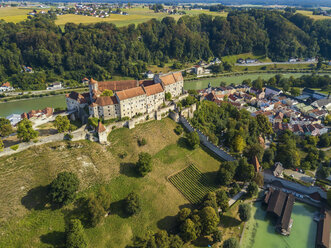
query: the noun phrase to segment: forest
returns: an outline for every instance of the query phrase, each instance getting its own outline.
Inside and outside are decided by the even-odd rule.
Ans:
[[[331,20],[316,21],[297,13],[255,9],[247,11],[230,11],[227,18],[203,14],[198,16],[183,16],[176,22],[172,17],[167,17],[160,21],[153,19],[145,23],[118,28],[110,23],[99,23],[87,25],[67,23],[63,29],[54,24],[55,14],[40,15],[17,24],[0,21],[0,81],[8,80],[16,87],[27,90],[46,89],[45,82],[51,82],[57,80],[73,80],[80,82],[83,77],[93,77],[99,80],[111,79],[113,75],[129,76],[140,79],[150,64],[162,65],[175,61],[182,63],[193,62],[202,59],[207,60],[211,58],[251,52],[260,55],[265,55],[276,61],[285,61],[291,57],[309,57],[320,56],[326,59],[331,59]],[[23,73],[23,65],[32,67],[37,75],[38,79],[31,73]]]

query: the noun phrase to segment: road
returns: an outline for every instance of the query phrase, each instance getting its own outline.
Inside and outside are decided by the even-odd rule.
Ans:
[[[318,62],[314,62],[304,61],[302,62],[272,62],[256,63],[243,64],[237,63],[234,65],[239,66],[260,66],[273,65],[277,64],[282,65],[289,65],[306,64],[313,64]]]
[[[63,91],[73,89],[79,90],[80,89],[87,89],[87,87],[77,87],[75,88],[65,88],[50,90],[45,90],[29,91],[18,91],[2,92],[7,96],[15,96],[24,94],[31,93],[31,95],[35,95],[44,94],[52,92]]]

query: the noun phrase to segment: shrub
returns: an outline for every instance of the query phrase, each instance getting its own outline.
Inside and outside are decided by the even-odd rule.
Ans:
[[[118,154],[119,158],[123,159],[127,156],[127,152],[125,151],[123,152],[121,152]]]
[[[228,238],[230,239],[225,240],[223,244],[223,248],[239,248],[239,243],[237,239],[233,238]]]
[[[64,135],[64,140],[72,140],[73,136],[72,134],[68,133]]]
[[[168,102],[169,101],[173,98],[172,97],[170,92],[166,92],[165,94],[165,98]]]
[[[177,125],[175,129],[174,130],[177,135],[181,135],[183,132],[183,127],[181,125]]]
[[[15,151],[19,148],[19,145],[17,144],[9,147],[11,148],[11,149]]]
[[[132,192],[126,197],[125,202],[125,210],[129,215],[133,215],[138,213],[140,210],[140,200],[137,194]]]
[[[88,120],[88,125],[91,127],[95,128],[99,125],[98,124],[99,119],[95,117],[89,117]]]
[[[221,242],[223,237],[222,232],[220,230],[216,230],[212,235],[213,241],[214,243],[219,242]]]
[[[147,144],[147,142],[145,138],[139,138],[138,141],[137,140],[139,146],[143,146]]]
[[[240,204],[238,210],[239,216],[242,221],[245,222],[249,220],[251,216],[251,206],[247,204]]]

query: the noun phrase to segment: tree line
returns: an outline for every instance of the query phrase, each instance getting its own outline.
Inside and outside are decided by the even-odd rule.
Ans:
[[[0,81],[8,80],[12,82],[15,87],[30,90],[46,88],[45,83],[50,81],[63,80],[72,80],[79,81],[85,76],[103,80],[108,79],[117,74],[136,78],[140,78],[149,64],[163,65],[171,61],[188,62],[195,62],[200,59],[208,60],[209,58],[250,52],[267,56],[274,60],[283,61],[291,57],[311,57],[319,55],[327,59],[331,59],[330,21],[314,21],[302,15],[288,12],[282,13],[277,11],[257,10],[231,11],[227,18],[219,17],[204,14],[197,16],[183,16],[176,22],[172,17],[167,17],[160,21],[154,19],[136,26],[132,24],[125,27],[119,28],[110,23],[99,23],[86,25],[67,23],[63,30],[54,23],[55,15],[40,15],[17,24],[0,21]],[[22,73],[22,65],[31,66],[36,73]]]

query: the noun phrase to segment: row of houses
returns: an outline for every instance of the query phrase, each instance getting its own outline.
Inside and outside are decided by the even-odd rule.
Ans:
[[[66,95],[67,110],[75,110],[79,113],[83,108],[88,107],[88,115],[94,117],[106,119],[122,118],[126,117],[131,118],[137,115],[153,112],[160,108],[165,102],[167,92],[172,97],[177,97],[184,93],[184,84],[181,72],[176,72],[162,75],[156,74],[152,80],[133,80],[111,81],[98,82],[93,79],[89,80],[89,92],[81,94],[76,92],[72,92]],[[113,95],[105,95],[104,92],[113,92]]]
[[[39,119],[47,118],[53,115],[54,111],[54,109],[49,107],[44,108],[46,109],[40,110],[32,110],[26,113],[27,112],[22,113],[21,115],[21,119],[25,119],[24,118],[32,120]]]
[[[216,102],[218,104],[226,100],[234,106],[240,109],[245,109],[250,112],[252,116],[256,116],[260,114],[267,116],[269,120],[272,124],[275,132],[286,130],[290,130],[299,135],[321,135],[328,132],[328,130],[322,123],[325,117],[329,114],[328,105],[331,99],[320,99],[314,102],[310,105],[307,105],[287,96],[280,90],[276,88],[268,86],[262,89],[258,89],[244,85],[237,85],[238,86],[215,87],[217,88],[210,87],[200,91],[201,100],[203,99]],[[322,105],[318,104],[323,101]]]

